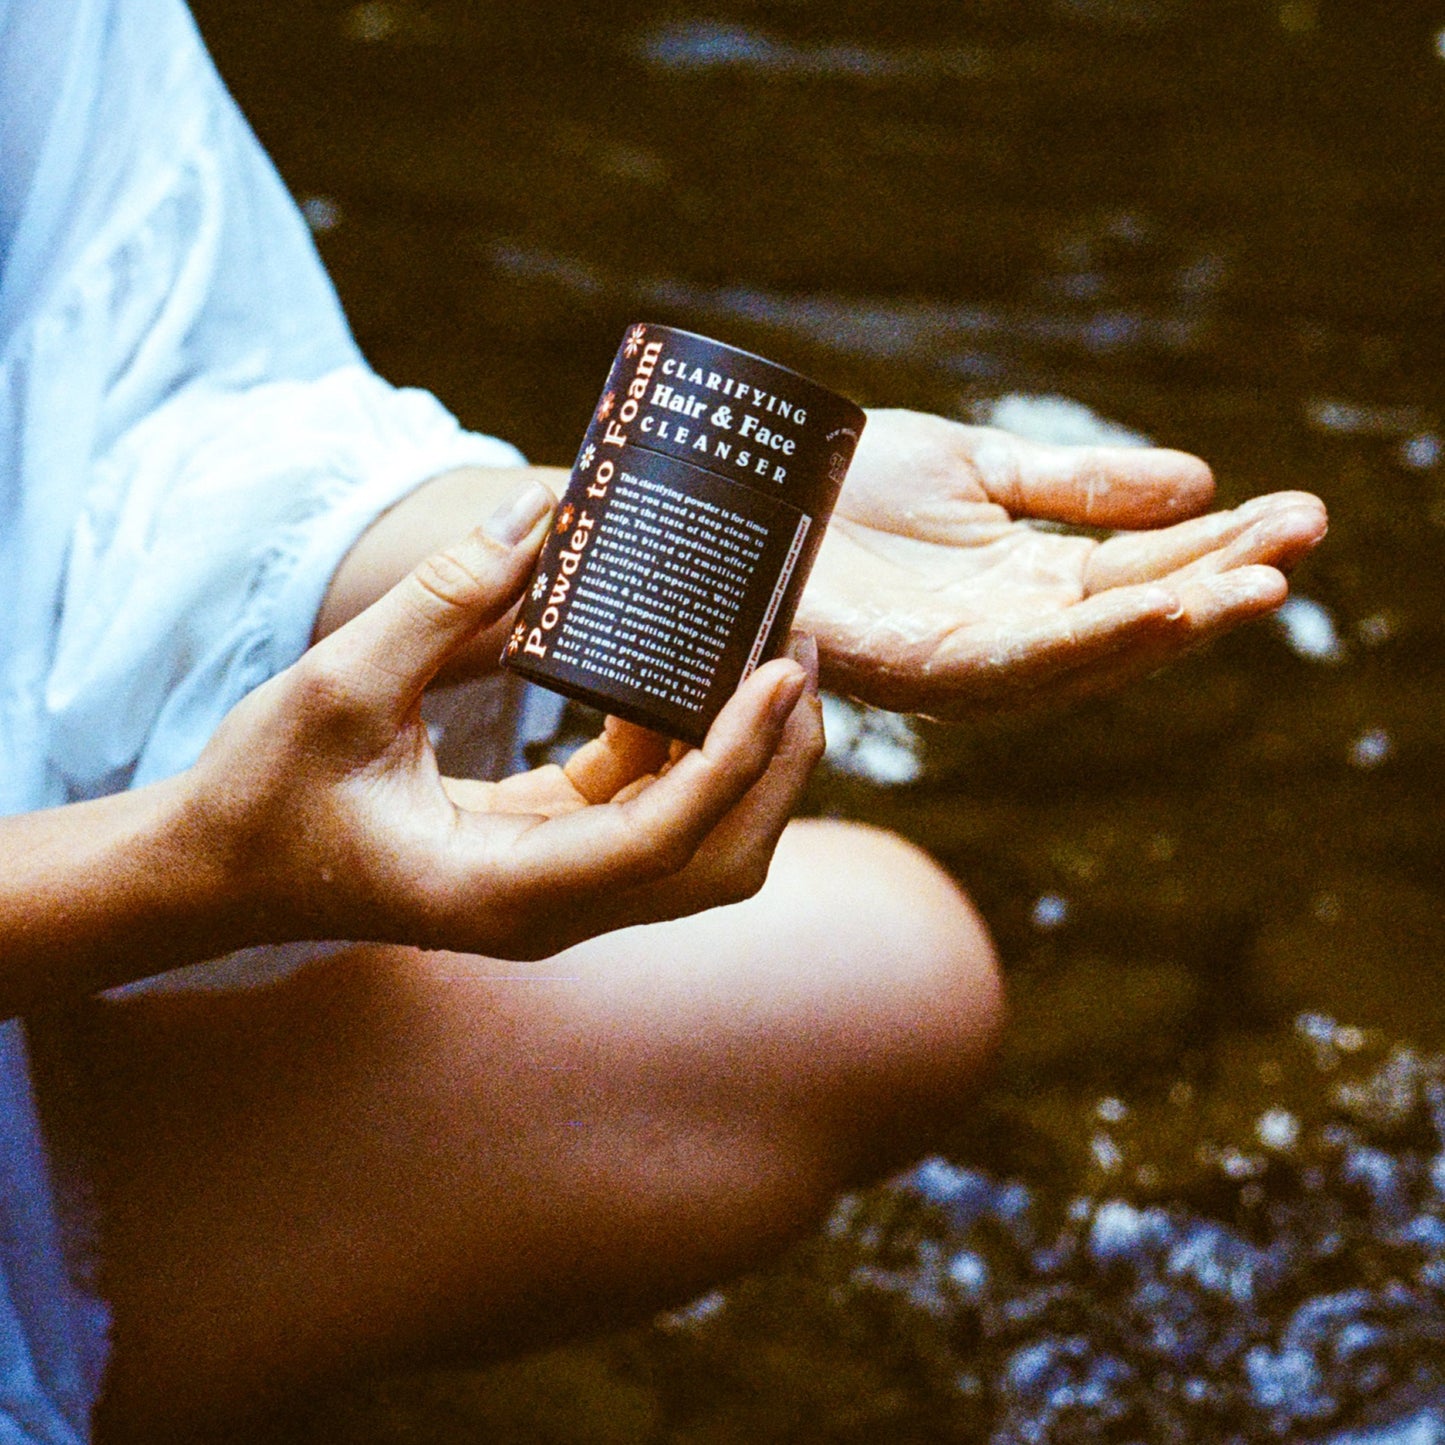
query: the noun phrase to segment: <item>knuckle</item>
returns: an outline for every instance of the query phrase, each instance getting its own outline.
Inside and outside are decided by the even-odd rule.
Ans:
[[[730,849],[727,853],[711,860],[705,884],[699,890],[704,896],[704,906],[713,907],[744,902],[758,894],[766,882],[770,868],[772,847],[760,844]]]
[[[425,597],[447,609],[469,609],[485,599],[489,591],[485,578],[478,567],[466,556],[465,549],[454,547],[433,554],[423,561],[412,573],[416,584]]]
[[[360,705],[355,693],[353,671],[333,649],[314,649],[293,666],[291,681],[300,715],[309,719],[333,719],[350,717],[356,713]]]
[[[822,721],[820,704],[815,702],[809,709],[807,717],[791,726],[784,738],[773,761],[781,768],[804,777],[811,773],[824,758],[827,743]]]
[[[682,871],[691,861],[696,851],[693,839],[686,834],[677,830],[671,830],[662,837],[653,841],[650,847],[643,849],[646,871],[653,878],[659,879],[669,877]]]
[[[730,805],[738,800],[763,777],[774,760],[787,746],[786,737],[769,739],[755,733],[733,754],[725,759],[710,762],[711,789],[718,798],[727,800]]]

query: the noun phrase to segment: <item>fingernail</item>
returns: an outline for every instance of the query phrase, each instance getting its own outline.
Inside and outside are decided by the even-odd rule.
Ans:
[[[491,540],[509,549],[518,545],[530,534],[536,525],[552,508],[554,500],[550,492],[538,482],[528,482],[512,497],[503,501],[482,526],[483,531]]]
[[[816,637],[806,633],[793,633],[785,649],[785,655],[797,662],[804,670],[806,681],[805,685],[809,695],[816,696],[819,689],[819,654]]]
[[[783,725],[792,713],[807,684],[807,676],[805,672],[801,674],[791,674],[783,679],[776,687],[770,703],[770,717],[774,725]]]

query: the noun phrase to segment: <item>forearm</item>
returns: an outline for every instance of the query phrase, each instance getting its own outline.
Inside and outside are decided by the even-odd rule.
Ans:
[[[224,858],[191,802],[184,776],[131,792],[0,820],[0,1016],[9,1017],[95,992],[99,989],[224,953],[248,941],[246,912],[228,877]]]
[[[375,601],[423,559],[450,544],[487,519],[500,504],[514,495],[522,477],[533,477],[559,496],[565,485],[567,472],[556,468],[465,468],[442,474],[426,482],[378,518],[347,553],[333,577],[317,619],[312,641],[319,641]],[[512,622],[511,613],[481,633],[449,667],[445,676],[476,676],[495,669]]]
[[[199,804],[195,769],[180,777],[118,795],[0,820],[0,1017],[8,1017],[245,946],[297,937],[295,919],[285,923],[246,882],[218,810]],[[515,495],[522,470],[475,468],[446,473],[426,483],[374,523],[339,566],[317,621],[317,641],[371,605],[425,557],[464,536]],[[447,670],[457,675],[495,667],[510,621],[486,625]],[[284,730],[285,716],[268,717],[258,736],[270,739]],[[566,474],[538,469],[532,475],[556,492]],[[235,769],[233,759],[208,785],[223,791]],[[254,761],[255,737],[237,754]]]

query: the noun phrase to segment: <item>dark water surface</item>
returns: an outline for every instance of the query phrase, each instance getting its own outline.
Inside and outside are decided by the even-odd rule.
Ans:
[[[510,436],[539,461],[568,462],[623,324],[640,316],[712,332],[806,370],[865,401],[1004,419],[1066,437],[1110,421],[1213,462],[1224,502],[1287,486],[1318,491],[1332,511],[1331,538],[1301,573],[1288,623],[1257,626],[1112,702],[1066,715],[906,734],[839,713],[863,738],[815,788],[815,808],[889,824],[934,850],[978,896],[1006,952],[1019,1018],[997,1089],[963,1107],[949,1154],[895,1187],[843,1203],[831,1229],[785,1266],[649,1330],[490,1372],[376,1384],[297,1428],[308,1441],[738,1441],[1445,1439],[1420,1407],[1445,1385],[1445,1108],[1434,1051],[1445,1046],[1445,371],[1445,4],[1294,0],[981,0],[975,4],[720,0],[704,6],[206,0],[195,7],[221,66],[310,217],[366,352],[386,376],[435,389],[468,424]]]

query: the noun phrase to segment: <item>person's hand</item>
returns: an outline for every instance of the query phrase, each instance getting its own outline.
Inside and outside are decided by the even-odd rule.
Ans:
[[[563,768],[545,767],[493,785],[441,778],[420,710],[423,689],[449,659],[510,608],[524,586],[550,517],[551,495],[532,482],[509,512],[426,562],[385,595],[239,704],[224,721],[190,777],[195,821],[227,878],[249,940],[330,937],[406,943],[515,958],[540,957],[611,928],[694,912],[756,892],[797,795],[822,751],[821,716],[808,664],[784,657],[762,667],[737,690],[698,749],[684,749],[616,719]]]
[[[1298,491],[1261,496],[1231,511],[1201,516],[1213,494],[1213,478],[1203,461],[1173,450],[1045,445],[992,429],[904,411],[872,412],[798,613],[798,625],[819,640],[825,684],[877,706],[953,719],[986,708],[1072,701],[1112,690],[1238,624],[1278,607],[1288,593],[1284,573],[1324,536],[1327,516],[1318,498]],[[1039,521],[1126,530],[1102,540],[1037,527]]]

